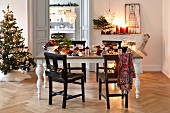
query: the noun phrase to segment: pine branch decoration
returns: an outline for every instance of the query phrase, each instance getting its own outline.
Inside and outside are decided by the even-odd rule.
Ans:
[[[100,16],[100,17],[97,18],[99,19],[93,19],[94,29],[99,29],[103,30],[115,27],[116,26],[109,24],[111,23],[108,23],[104,16]]]

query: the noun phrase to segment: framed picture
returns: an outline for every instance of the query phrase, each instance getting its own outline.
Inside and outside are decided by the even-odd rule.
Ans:
[[[141,29],[140,16],[140,4],[134,3],[130,4],[125,4],[125,23],[128,27],[128,33],[133,34],[137,34],[141,33]]]

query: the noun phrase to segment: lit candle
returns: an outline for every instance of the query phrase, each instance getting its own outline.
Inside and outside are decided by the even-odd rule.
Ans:
[[[83,53],[81,52],[79,52],[79,56],[83,56]]]
[[[124,33],[128,33],[128,27],[126,27],[126,32]]]
[[[119,29],[117,24],[116,27],[116,33],[119,33]]]
[[[125,28],[123,26],[122,28],[122,32],[124,35],[125,31]]]
[[[122,28],[121,26],[120,29],[120,33],[123,33]]]
[[[29,61],[26,61],[26,64],[29,64]]]
[[[67,54],[65,52],[61,51],[60,54]]]

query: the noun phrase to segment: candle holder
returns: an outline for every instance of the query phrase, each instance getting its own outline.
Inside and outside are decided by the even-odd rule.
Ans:
[[[127,45],[129,45],[131,50],[134,50],[136,49],[132,49],[134,48],[132,47],[136,45],[136,42],[127,42]]]

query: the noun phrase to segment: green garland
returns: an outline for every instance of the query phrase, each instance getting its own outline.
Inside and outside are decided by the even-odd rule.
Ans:
[[[70,2],[66,4],[50,4],[50,6],[80,6],[76,3],[72,3]]]
[[[116,26],[109,24],[111,23],[108,23],[104,16],[100,16],[100,17],[97,18],[99,19],[93,19],[94,29],[99,29],[103,30],[111,28],[114,28]]]
[[[65,45],[68,46],[73,44],[71,40],[69,38],[61,37],[54,37],[56,38],[52,38],[57,42],[59,42],[59,46],[63,47],[61,46]]]

